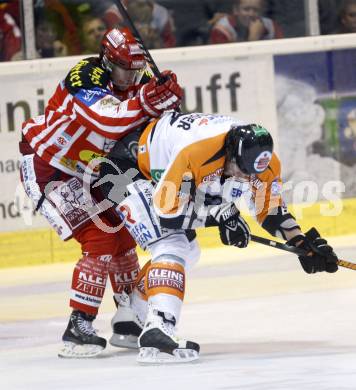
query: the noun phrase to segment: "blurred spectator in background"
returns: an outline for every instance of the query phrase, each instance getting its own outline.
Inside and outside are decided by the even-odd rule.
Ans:
[[[38,31],[39,37],[42,41],[40,44],[35,43],[41,57],[51,57],[51,55],[45,55],[51,51],[50,44],[43,41],[47,35],[54,45],[53,50],[53,56],[73,55],[80,54],[80,43],[78,31],[70,12],[62,1],[58,0],[38,0],[34,3],[36,36]],[[47,20],[47,24],[43,22]],[[36,25],[41,24],[41,26]]]
[[[93,16],[98,17],[103,20],[105,24],[107,29],[112,29],[110,28],[116,27],[121,24],[122,19],[119,11],[117,6],[113,0],[63,0],[61,1],[70,12],[74,20],[79,21],[80,25],[82,18],[89,16]]]
[[[0,10],[4,11],[12,16],[13,20],[14,19],[17,26],[20,27],[21,25],[20,11],[20,7],[19,0],[0,0]]]
[[[298,0],[290,0],[286,1],[274,0],[268,0],[267,5],[266,15],[274,20],[281,28],[286,38],[307,36],[306,24],[305,9],[304,1]],[[321,34],[330,34],[335,30],[337,11],[337,0],[318,0],[320,31]]]
[[[235,0],[231,14],[220,18],[213,26],[210,35],[210,43],[222,43],[248,41],[252,41],[268,39],[282,38],[283,36],[281,29],[273,20],[262,16],[265,9],[265,0]]]
[[[318,0],[319,21],[320,27],[320,35],[326,34],[330,34],[334,33],[337,22],[337,0]]]
[[[304,5],[304,1],[300,0],[290,0],[286,1],[274,0],[268,0],[267,6],[266,15],[276,21],[280,25],[283,30],[284,37],[303,37],[306,33],[305,14]]]
[[[207,43],[209,36],[209,31],[210,27],[208,21],[213,18],[215,12],[229,12],[231,8],[226,6],[232,0],[181,0],[177,1],[167,0],[160,0],[159,3],[167,8],[173,17],[175,22],[176,30],[177,46],[184,46],[203,45]]]
[[[356,33],[356,0],[344,0],[341,4],[340,10],[339,11],[339,15],[338,26],[336,32],[339,33]]]
[[[149,0],[129,0],[127,6],[127,10],[132,20],[139,32],[142,38],[145,45],[148,49],[157,49],[163,47],[163,42],[160,35],[160,31],[158,30],[157,26],[153,25],[153,3]]]
[[[15,20],[7,10],[7,4],[3,4],[0,8],[0,61],[9,61],[21,58],[21,32]]]
[[[176,46],[175,29],[173,20],[166,8],[158,4],[152,0],[127,0],[122,2],[126,7],[129,14],[133,22],[141,35],[145,45],[148,49],[167,48]],[[124,25],[124,20],[122,22]]]
[[[102,39],[106,31],[106,26],[104,22],[101,18],[93,16],[86,16],[81,22],[80,36],[82,49],[81,54],[91,54],[100,52],[101,44]]]
[[[58,33],[56,30],[56,24],[51,19],[48,14],[37,13],[35,20],[35,28],[36,48],[38,55],[38,57],[43,58],[57,57],[64,56],[68,55],[68,49],[66,45],[59,39]]]

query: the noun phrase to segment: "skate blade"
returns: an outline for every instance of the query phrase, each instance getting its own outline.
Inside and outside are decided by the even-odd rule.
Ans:
[[[85,344],[83,345],[79,345],[72,342],[64,342],[64,346],[61,349],[58,354],[58,357],[63,358],[88,358],[93,357],[98,355],[102,352],[104,348],[100,346],[96,345]]]
[[[137,358],[137,362],[141,364],[168,364],[185,363],[194,361],[199,359],[199,354],[197,351],[190,349],[178,349],[173,350],[173,354],[170,354],[163,352],[156,348],[150,347],[141,347]]]
[[[112,346],[116,347],[134,349],[138,349],[138,337],[133,335],[125,335],[113,334],[110,339],[109,342]]]

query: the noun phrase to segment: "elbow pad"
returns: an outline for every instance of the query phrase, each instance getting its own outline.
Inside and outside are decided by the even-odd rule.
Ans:
[[[277,209],[273,210],[276,213],[267,216],[263,222],[262,227],[273,236],[281,238],[286,239],[285,231],[290,231],[300,227],[293,216],[288,212],[286,213],[280,205]]]

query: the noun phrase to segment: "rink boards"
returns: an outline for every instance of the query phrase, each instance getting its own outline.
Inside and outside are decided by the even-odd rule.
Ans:
[[[73,239],[66,242],[61,241],[55,232],[48,228],[46,229],[39,229],[0,233],[0,268],[13,267],[24,265],[46,264],[60,262],[71,262],[79,258],[80,254],[79,245]],[[354,218],[356,214],[356,199],[344,199],[341,215],[335,216],[324,216],[320,215],[320,207],[328,208],[328,202],[318,203],[312,206],[308,205],[298,206],[295,211],[292,206],[290,211],[298,213],[302,218],[297,219],[304,231],[316,226],[322,235],[326,237],[342,236],[342,235],[355,233],[356,225]],[[215,228],[197,229],[199,243],[202,248],[218,248],[222,245],[220,241],[218,232]],[[251,217],[245,216],[250,225],[253,234],[268,237],[268,235]],[[139,250],[139,256],[143,255],[143,251]]]

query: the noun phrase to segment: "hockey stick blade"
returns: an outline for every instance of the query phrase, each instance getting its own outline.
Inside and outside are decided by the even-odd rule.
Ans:
[[[253,235],[251,235],[251,240],[260,244],[272,247],[293,253],[297,255],[307,255],[306,251],[302,249],[284,244],[276,241],[257,236]],[[339,259],[338,258],[337,263],[337,264],[342,267],[354,270],[356,270],[356,264],[345,260]]]

